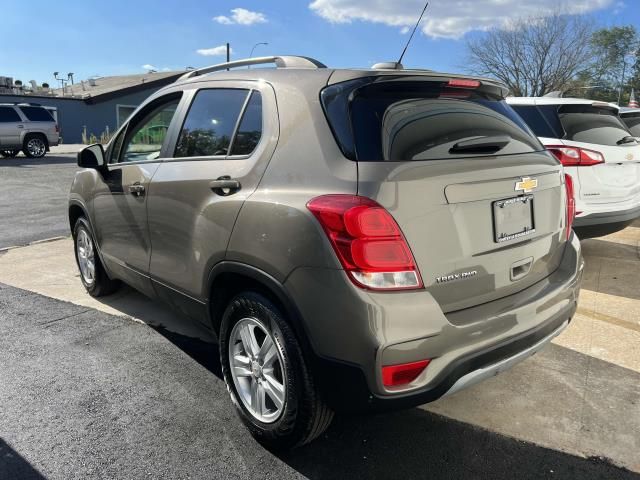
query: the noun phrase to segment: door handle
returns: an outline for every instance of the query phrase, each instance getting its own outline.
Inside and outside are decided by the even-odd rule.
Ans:
[[[129,186],[128,188],[130,193],[135,196],[138,197],[144,195],[145,191],[145,187],[139,183],[135,183],[135,184]]]
[[[236,192],[241,189],[241,183],[237,180],[231,179],[231,176],[222,176],[217,179],[210,182],[209,185],[212,190],[217,194],[221,196],[227,196],[232,194]]]

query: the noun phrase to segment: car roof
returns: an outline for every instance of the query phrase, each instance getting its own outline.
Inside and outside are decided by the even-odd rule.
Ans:
[[[619,110],[619,106],[614,103],[599,101],[590,99],[578,98],[543,97],[507,97],[506,100],[511,105],[590,105],[597,104],[603,106],[607,106]]]
[[[218,80],[257,81],[261,80],[276,83],[281,82],[287,84],[291,84],[303,78],[310,80],[314,77],[325,86],[362,77],[386,76],[401,77],[419,77],[423,79],[443,80],[450,79],[470,79],[480,81],[482,85],[497,88],[504,97],[509,92],[505,85],[494,79],[470,75],[440,72],[425,69],[361,68],[345,68],[335,69],[327,67],[312,59],[308,59],[322,66],[314,68],[284,67],[276,68],[233,68],[229,70],[223,69],[226,64],[204,68],[202,74],[196,74],[192,76],[188,72],[171,85],[173,87],[197,82]],[[228,64],[233,67],[234,63],[242,65],[245,59]],[[277,58],[308,58],[306,57],[272,57]],[[206,71],[208,68],[216,68],[216,71]]]
[[[621,116],[623,116],[627,114],[640,114],[640,108],[630,107],[620,107],[619,112]]]

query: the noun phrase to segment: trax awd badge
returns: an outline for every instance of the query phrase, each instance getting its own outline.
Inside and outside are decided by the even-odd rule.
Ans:
[[[479,273],[475,270],[465,272],[457,273],[436,277],[436,283],[438,284],[450,282],[456,280],[461,280],[470,278],[475,276]]]
[[[515,183],[515,191],[521,191],[524,193],[529,193],[533,191],[538,185],[538,179],[533,179],[529,177],[522,177],[521,180]]]

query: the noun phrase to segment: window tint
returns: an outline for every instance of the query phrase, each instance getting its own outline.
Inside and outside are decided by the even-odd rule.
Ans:
[[[564,130],[559,118],[558,113],[559,105],[538,105],[538,110],[543,116],[554,133],[553,138],[563,138],[565,134]]]
[[[615,110],[607,108],[600,108],[589,105],[565,105],[559,108],[559,117],[565,132],[565,139],[574,141],[612,146],[618,145],[622,143],[631,144],[634,142],[622,142],[623,139],[631,135],[629,131],[619,118]]]
[[[510,154],[543,150],[542,146],[519,116],[501,99],[479,91],[444,87],[441,82],[411,81],[379,81],[350,92],[342,86],[335,89],[336,96],[332,95],[332,86],[324,90],[322,98],[328,118],[339,141],[343,142],[345,155],[350,151],[349,136],[352,135],[357,161],[393,161],[428,160]],[[350,111],[351,133],[344,125],[345,113]],[[482,143],[482,139],[502,141],[502,145]],[[350,102],[350,109],[339,104],[354,98]],[[469,141],[477,146],[469,147]]]
[[[117,163],[118,158],[126,132],[126,128],[121,131],[113,142],[109,155],[108,163]]]
[[[27,118],[30,121],[54,122],[54,120],[50,113],[46,109],[39,107],[27,106],[23,106],[19,107],[22,112]]]
[[[623,122],[624,122],[631,132],[633,136],[640,137],[640,112],[639,114],[629,115],[622,117]]]
[[[187,115],[176,146],[175,157],[187,157],[227,155],[232,136],[241,110],[246,100],[248,91],[240,89],[205,89],[198,92],[195,97]]]
[[[21,119],[17,112],[11,107],[0,107],[0,122],[21,122]]]
[[[129,162],[151,160],[158,158],[172,119],[175,114],[180,98],[175,97],[149,110],[144,110],[137,115],[131,122],[127,132],[122,155],[120,157],[120,162]]]
[[[512,107],[522,118],[536,135],[536,136],[541,137],[558,138],[557,133],[553,130],[540,110],[536,106],[512,105]]]
[[[262,134],[262,108],[261,93],[254,90],[245,110],[233,143],[231,155],[247,155],[251,154],[258,144]]]

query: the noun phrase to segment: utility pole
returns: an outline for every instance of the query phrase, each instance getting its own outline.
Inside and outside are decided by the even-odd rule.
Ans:
[[[228,64],[230,61],[230,44],[228,41],[226,44],[226,60]],[[227,68],[227,71],[229,71],[229,68]]]

